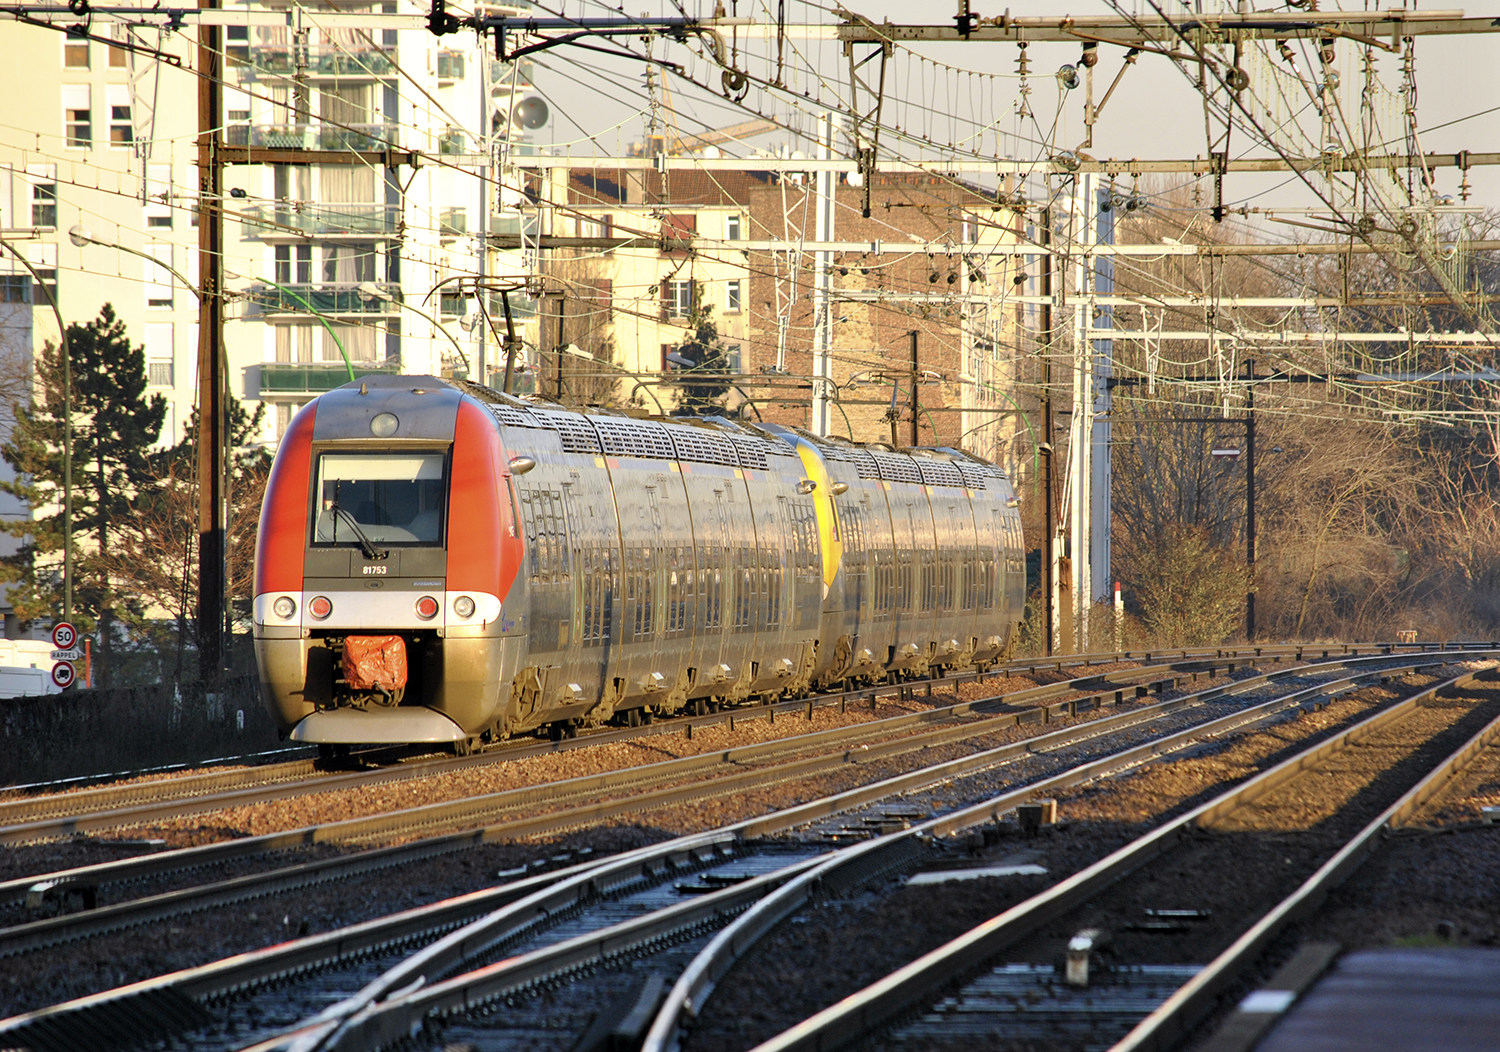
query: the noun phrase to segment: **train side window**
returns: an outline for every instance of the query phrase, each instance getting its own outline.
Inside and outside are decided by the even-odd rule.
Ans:
[[[519,493],[521,512],[519,519],[521,529],[526,543],[529,574],[533,581],[537,580],[540,574],[539,551],[535,518],[533,494],[530,488],[521,488]]]
[[[651,546],[646,546],[641,551],[642,584],[641,593],[642,597],[641,604],[642,610],[643,634],[648,635],[653,633],[655,623],[654,619],[656,586],[654,550]]]

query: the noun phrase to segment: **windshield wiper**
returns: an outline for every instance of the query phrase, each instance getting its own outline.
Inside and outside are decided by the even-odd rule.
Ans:
[[[342,507],[335,498],[329,505],[329,509],[336,517],[341,514],[356,534],[362,551],[366,558],[373,561],[385,559],[389,554],[389,550],[377,548],[363,531],[358,521],[354,515]],[[335,540],[336,538],[336,520],[335,522]]]

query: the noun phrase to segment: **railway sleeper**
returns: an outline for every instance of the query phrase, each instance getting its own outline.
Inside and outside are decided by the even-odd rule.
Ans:
[[[52,915],[97,908],[98,894],[97,884],[91,881],[75,878],[60,878],[38,882],[27,890],[24,902],[25,909],[30,912],[48,911]]]

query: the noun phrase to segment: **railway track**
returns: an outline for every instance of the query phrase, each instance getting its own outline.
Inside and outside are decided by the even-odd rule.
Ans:
[[[131,991],[104,996],[64,1009],[55,1009],[38,1018],[11,1020],[0,1033],[0,1037],[24,1036],[29,1041],[37,1038],[36,1026],[65,1027],[55,1045],[37,1047],[66,1047],[67,1040],[76,1040],[79,1030],[66,1030],[68,1026],[100,1027],[112,1019],[130,1019],[144,1009],[162,1018],[178,1018],[161,1006],[178,1005],[188,1022],[197,1017],[183,1005],[213,1004],[228,991],[242,989],[297,973],[328,966],[318,954],[332,954],[334,959],[360,958],[385,948],[398,948],[414,941],[431,940],[475,911],[493,913],[487,923],[493,927],[496,903],[509,903],[498,908],[532,918],[539,910],[549,916],[561,915],[582,907],[551,899],[543,903],[525,898],[528,885],[523,879],[508,888],[495,889],[460,904],[444,904],[419,920],[414,914],[361,926],[358,931],[347,931],[296,942],[251,956],[243,974],[224,964],[192,970],[196,974],[181,987],[139,986]],[[1045,742],[1036,741],[1018,748],[1013,744],[992,750],[996,755],[951,761],[948,765],[914,772],[826,800],[814,801],[804,807],[753,820],[714,835],[718,840],[681,841],[662,849],[662,854],[640,859],[611,860],[610,865],[634,866],[638,881],[642,865],[660,877],[715,863],[743,864],[748,856],[745,844],[790,828],[809,825],[830,815],[877,803],[897,792],[912,792],[933,784],[953,781],[972,771],[982,770],[1016,758],[1066,748],[1070,736],[1076,735],[1075,745],[1108,734],[1101,726],[1084,727],[1049,733]],[[1391,674],[1393,669],[1366,669],[1364,674],[1288,692],[1289,696],[1263,701],[1256,712],[1226,712],[1213,721],[1218,727],[1200,728],[1171,736],[1187,742],[1192,736],[1222,732],[1235,724],[1265,719],[1315,698],[1353,688],[1359,681]],[[653,922],[637,920],[631,932],[619,931],[603,940],[592,934],[579,934],[580,944],[565,939],[571,954],[584,953],[584,957],[572,957],[564,971],[588,967],[585,949],[591,945],[610,946],[612,955],[627,951],[619,948],[677,940],[678,927],[653,928]],[[678,920],[685,918],[686,929],[703,935],[703,927],[726,922],[732,914],[747,907],[751,899],[730,894],[715,900],[716,890],[692,897],[691,905],[681,905]],[[536,890],[532,895],[551,895],[571,880],[584,889],[584,894],[597,896],[601,882],[608,883],[597,868],[576,867],[576,872],[532,878],[552,886],[546,891]],[[1068,777],[1083,780],[1098,778],[1114,765],[1129,767],[1140,763],[1146,754],[1139,745],[1121,750],[1107,762],[1099,758],[1080,765]],[[1227,695],[1227,687],[1214,687],[1192,700],[1176,700],[1145,707],[1158,710],[1155,719],[1201,707]],[[923,829],[873,842],[899,844],[903,859],[920,850],[931,831]],[[463,956],[442,960],[440,968],[427,959],[415,967],[429,977],[458,968],[460,976],[471,962]],[[992,822],[1001,807],[1014,806],[1002,797],[998,803],[991,799],[985,807],[969,808],[971,825]],[[546,956],[531,961],[532,976],[519,984],[522,989],[537,981],[536,975],[552,975],[558,965]],[[484,945],[487,950],[504,943],[510,935],[502,933],[498,939],[480,939],[472,932],[455,938],[456,944],[468,947]],[[772,891],[790,877],[753,874],[760,886]],[[491,969],[484,977],[485,989],[511,982],[513,991],[515,975],[496,977]],[[361,1037],[340,1037],[339,1041],[362,1041],[372,1033],[362,1027],[349,1029],[344,1022],[337,1022],[334,1031],[341,1027]],[[382,1002],[377,1027],[384,1027],[396,1015]],[[404,985],[399,969],[382,989],[385,994]],[[1128,733],[1127,713],[1117,713],[1104,718],[1121,722],[1116,732]],[[1053,779],[1021,793],[1051,791],[1061,783]],[[416,1012],[419,1019],[427,1017],[432,1006],[408,1006],[401,1011]],[[1308,670],[1290,670],[1272,675],[1278,679],[1298,678]],[[962,819],[950,819],[944,836],[964,827]],[[1147,749],[1170,750],[1182,746],[1162,740]],[[468,991],[476,980],[472,976],[459,982],[459,986]],[[1236,690],[1254,690],[1258,683],[1234,684]],[[206,1047],[200,1034],[187,1047]],[[732,887],[755,882],[736,879],[728,883]],[[1244,709],[1243,702],[1226,703],[1227,708]],[[340,1018],[365,1014],[365,1006]],[[1057,704],[1077,708],[1077,700]],[[807,864],[806,851],[795,864]],[[955,730],[951,727],[940,727],[942,734]],[[479,995],[471,992],[461,995],[466,998]],[[339,1047],[366,1047],[357,1043]],[[681,859],[685,857],[692,859],[685,866]],[[815,837],[820,843],[829,837]],[[410,1026],[410,1018],[400,1025]]]
[[[476,846],[579,827],[645,810],[721,797],[953,743],[992,732],[991,720],[1006,716],[1018,726],[1121,702],[1132,690],[1139,694],[1170,685],[1160,675],[1185,668],[1181,663],[1086,677],[990,698],[852,726],[549,784],[521,788],[271,834],[134,857],[0,882],[0,904],[9,904],[8,925],[0,928],[0,956],[27,952],[192,911],[282,893],[458,852]],[[264,862],[303,848],[368,846],[399,837],[415,837],[407,843],[264,868]],[[181,888],[173,882],[186,873],[195,879],[209,867],[230,867],[227,875]],[[81,902],[94,908],[36,919],[37,905],[61,907]],[[1351,663],[1367,665],[1397,660],[1383,657],[1349,659],[1320,666],[1325,674]],[[1185,664],[1191,678],[1209,670],[1196,661]],[[1116,718],[1126,723],[1153,717],[1151,711]],[[137,897],[99,903],[126,888]]]
[[[169,917],[186,908],[200,909],[358,875],[491,842],[569,828],[645,809],[803,776],[894,752],[908,752],[983,732],[982,715],[1008,710],[1015,721],[1044,720],[1078,703],[1047,701],[1077,693],[1081,684],[1098,689],[1100,677],[1092,676],[981,701],[954,705],[849,727],[539,786],[533,786],[283,832],[146,855],[0,882],[0,903],[9,903],[12,924],[0,929],[0,955],[39,949],[59,942]],[[294,864],[259,873],[245,873],[187,888],[173,888],[161,882],[172,876],[321,845],[359,845],[403,835],[421,836],[413,843]],[[39,886],[55,902],[66,896],[99,904],[100,889],[126,886],[159,892],[81,912],[28,921],[19,911],[36,900]],[[1111,675],[1107,680],[1122,695],[1133,678],[1161,684],[1162,666]],[[814,754],[798,763],[791,758],[811,750]],[[845,755],[852,748],[861,748],[860,757]],[[967,719],[954,727],[932,726]],[[884,744],[878,739],[902,734]]]
[[[19,787],[0,799],[0,845],[99,831],[168,815],[200,814],[241,803],[330,791],[350,784],[371,785],[424,777],[593,745],[679,732],[682,726],[709,726],[735,718],[744,719],[801,711],[810,702],[816,706],[832,706],[867,697],[872,690],[904,694],[999,675],[1021,675],[1128,662],[1174,669],[1195,661],[1240,660],[1314,662],[1343,657],[1472,649],[1483,644],[1443,644],[1434,648],[1415,644],[1370,643],[1322,646],[1292,645],[1231,648],[1191,648],[1082,655],[1009,662],[990,671],[749,706],[637,728],[597,728],[557,742],[522,740],[500,743],[468,757],[414,755],[393,749],[366,750],[351,758],[361,769],[350,771],[328,770],[316,760],[306,758],[249,766],[190,771],[79,789],[73,783]]]
[[[980,1041],[987,1047],[1072,1047],[1081,1039],[1125,1049],[1173,1047],[1250,968],[1279,931],[1306,916],[1377,847],[1382,832],[1404,821],[1426,800],[1446,788],[1471,756],[1489,750],[1500,731],[1500,699],[1460,705],[1444,704],[1442,694],[1469,685],[1475,676],[1466,673],[1382,710],[1171,820],[873,984],[756,1046],[758,1052],[847,1047],[940,1049]],[[676,1047],[686,1019],[670,1012],[658,1017],[648,1049]],[[680,987],[666,1000],[669,1006],[697,1006],[699,1026],[714,1009],[698,992],[679,1002]],[[721,961],[696,967],[723,975]],[[789,882],[777,894],[795,896],[797,882]]]

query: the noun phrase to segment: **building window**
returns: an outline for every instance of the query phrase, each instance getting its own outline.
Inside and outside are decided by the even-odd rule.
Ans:
[[[726,240],[736,241],[742,239],[741,226],[741,216],[737,214],[732,214],[726,217],[725,234]]]
[[[109,134],[111,147],[130,147],[134,142],[130,94],[127,85],[110,85],[107,90],[110,115]]]
[[[32,176],[31,224],[35,227],[57,227],[57,191],[55,179],[55,168],[51,166],[38,166],[46,170],[29,169],[27,173]]]
[[[375,242],[350,242],[343,244],[326,244],[323,250],[322,282],[350,285],[376,281],[377,251]]]
[[[170,309],[173,305],[174,277],[170,270],[173,260],[173,246],[169,244],[147,244],[144,254],[159,262],[143,261],[146,303],[147,308]]]
[[[149,386],[158,387],[172,387],[174,382],[174,327],[172,323],[149,323],[144,326],[144,339],[147,364],[147,381]]]
[[[88,85],[65,85],[61,88],[65,122],[65,143],[67,147],[85,149],[92,146],[92,126],[90,89]]]
[[[284,284],[309,284],[311,280],[311,245],[278,245],[275,249],[275,281]]]
[[[44,243],[28,247],[27,253],[28,258],[35,273],[34,279],[41,287],[32,289],[32,303],[40,305],[57,302],[58,290],[57,265],[57,245],[50,243]]]
[[[439,230],[440,238],[446,241],[450,241],[467,233],[467,209],[461,206],[442,208],[439,219]]]
[[[0,303],[31,303],[31,282],[28,274],[0,274]]]
[[[739,313],[742,309],[742,282],[737,279],[726,282],[726,313]]]
[[[127,68],[129,53],[125,48],[119,46],[111,45],[107,47],[109,66],[113,68]],[[115,26],[112,34],[116,40],[124,39],[128,31],[122,26]]]
[[[275,353],[277,362],[288,363],[294,362],[304,363],[313,361],[313,326],[309,323],[292,323],[274,326],[276,346]]]
[[[691,243],[697,232],[697,215],[693,213],[667,213],[662,216],[663,255],[685,255],[690,251]]]
[[[226,54],[230,64],[244,65],[249,63],[249,26],[226,26],[225,38]]]
[[[666,303],[668,316],[676,317],[687,317],[692,313],[693,303],[693,281],[672,281],[667,283],[666,290]]]
[[[144,208],[146,227],[170,229],[173,225],[173,216],[171,204],[171,166],[166,164],[150,164],[148,168],[147,188],[147,203]]]
[[[89,40],[85,37],[75,37],[70,33],[64,38],[64,67],[71,69],[89,69]]]

